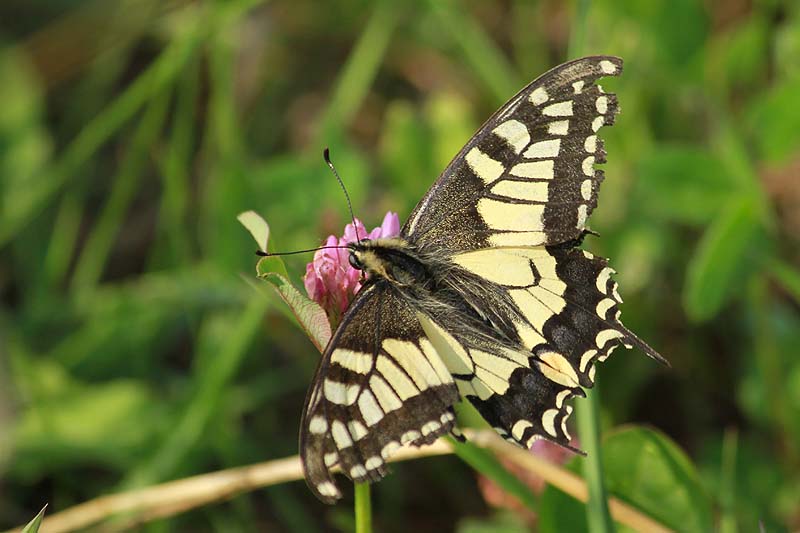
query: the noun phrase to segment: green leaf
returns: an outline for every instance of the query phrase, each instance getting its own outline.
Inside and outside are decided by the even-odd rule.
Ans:
[[[784,162],[800,148],[800,108],[797,104],[797,96],[800,92],[800,73],[796,73],[756,99],[746,114],[746,122],[750,129],[750,135],[759,153],[761,159],[776,163]]]
[[[687,277],[683,295],[683,305],[689,317],[696,321],[704,321],[714,316],[726,301],[734,287],[741,286],[741,280],[737,277],[745,272],[748,266],[753,268],[746,255],[749,246],[758,232],[759,222],[756,207],[751,197],[741,197],[730,203],[706,231],[697,249],[688,264]]]
[[[315,302],[306,297],[288,281],[284,268],[283,273],[276,272],[272,269],[279,268],[274,261],[279,258],[263,258],[257,265],[258,276],[271,284],[281,298],[289,307],[300,325],[320,352],[323,352],[331,336],[331,327],[324,309]],[[282,266],[282,262],[278,263]]]
[[[800,55],[800,14],[795,10],[779,27],[775,28],[774,45],[774,49],[772,53],[770,68],[780,74],[800,74],[800,65],[797,60]]]
[[[22,533],[37,533],[43,519],[47,506],[46,504],[35,517],[22,529]]]
[[[720,209],[731,199],[734,190],[732,181],[721,162],[707,151],[685,145],[659,145],[657,149],[644,156],[639,165],[638,174],[642,176],[639,196],[647,207],[649,216],[661,216],[682,222],[695,224],[707,222],[719,213]]]
[[[701,3],[694,0],[658,0],[646,2],[621,2],[613,0],[592,1],[588,47],[587,52],[610,52],[624,56],[627,68],[651,69],[651,76],[663,76],[671,82],[665,87],[673,96],[680,79],[690,79],[698,74],[696,58],[703,53],[710,26],[708,12]],[[598,33],[597,23],[604,23],[608,34],[601,38]],[[645,86],[645,90],[659,89]]]
[[[667,437],[651,429],[629,426],[609,433],[602,441],[602,458],[605,480],[609,494],[630,505],[662,524],[677,531],[712,531],[711,503],[709,497],[703,490],[696,470],[686,455]],[[583,504],[552,486],[547,486],[540,499],[539,524],[541,533],[566,531],[575,532],[589,531]],[[576,457],[567,466],[568,470],[578,473],[583,459]]]
[[[269,226],[265,220],[260,215],[254,211],[250,210],[239,214],[236,219],[245,227],[255,240],[258,246],[260,251],[266,252],[269,238]]]
[[[618,498],[635,507],[665,525],[678,531],[712,531],[711,501],[701,486],[696,469],[684,452],[665,435],[650,429],[638,427],[628,427],[611,433],[603,441],[603,459],[609,491]]]
[[[754,85],[767,76],[770,65],[770,24],[765,13],[761,12],[747,18],[734,30],[730,32],[729,38],[725,44],[725,54],[723,61],[729,83],[738,85],[747,84]]]
[[[702,53],[710,27],[708,12],[704,9],[702,4],[694,0],[663,0],[657,3],[659,7],[652,11],[654,16],[648,21],[654,34],[660,56],[667,62],[681,69],[691,65],[694,55]]]

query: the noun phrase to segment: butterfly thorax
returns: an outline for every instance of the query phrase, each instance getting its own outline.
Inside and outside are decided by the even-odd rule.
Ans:
[[[518,339],[513,327],[506,317],[517,316],[518,311],[504,292],[495,289],[492,283],[460,267],[447,258],[417,246],[402,237],[363,240],[350,245],[350,262],[352,266],[367,273],[370,279],[386,281],[417,309],[461,331],[468,329],[477,334],[483,332],[498,341],[505,339],[515,343]]]
[[[432,279],[429,266],[416,249],[406,240],[401,237],[393,237],[370,240],[366,239],[350,245],[350,264],[355,268],[363,271],[373,278],[381,278],[399,286],[427,286]]]

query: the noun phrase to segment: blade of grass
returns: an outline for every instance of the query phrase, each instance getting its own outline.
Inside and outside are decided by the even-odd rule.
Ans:
[[[769,272],[774,280],[796,300],[800,304],[800,272],[795,268],[785,263],[779,259],[775,258],[770,261],[767,266]]]
[[[706,229],[694,253],[688,262],[685,285],[682,296],[684,306],[689,317],[697,321],[709,320],[715,316],[723,305],[740,289],[742,275],[753,271],[752,261],[748,256],[748,251],[759,236],[760,228],[754,196],[739,194],[729,201]]]
[[[44,279],[42,285],[43,290],[48,290],[59,285],[68,274],[70,264],[78,239],[80,224],[85,205],[85,196],[77,191],[69,191],[61,200],[56,215],[49,243],[44,256]]]
[[[757,374],[762,383],[761,387],[764,392],[768,408],[764,416],[774,424],[775,438],[779,439],[787,461],[796,462],[800,456],[799,444],[783,429],[792,427],[794,418],[789,405],[786,400],[789,394],[786,387],[787,381],[784,374],[787,362],[777,340],[779,336],[776,331],[776,323],[770,320],[774,303],[770,297],[770,290],[767,277],[762,275],[753,275],[748,284],[748,301],[752,330],[751,335],[757,367]]]
[[[575,0],[573,8],[574,9],[573,24],[570,32],[569,53],[568,59],[574,59],[579,57],[585,53],[585,46],[587,30],[587,24],[588,14],[590,7],[590,0]]]
[[[522,83],[508,60],[497,45],[486,33],[482,27],[465,11],[464,4],[460,3],[456,4],[449,0],[428,0],[428,8],[437,18],[443,31],[446,31],[459,48],[465,59],[476,72],[483,83],[489,89],[497,103],[503,103],[522,87]]]
[[[241,139],[235,87],[237,62],[236,60],[238,40],[231,38],[231,34],[240,31],[241,18],[235,17],[218,26],[209,43],[209,71],[210,79],[208,140],[212,143],[213,149],[212,153],[219,157],[223,165],[231,161],[237,161],[243,159],[244,153]]]
[[[23,528],[22,533],[38,533],[46,510],[48,505],[45,505],[35,517]]]
[[[398,20],[397,9],[398,3],[386,0],[378,1],[366,25],[342,69],[320,123],[318,137],[322,142],[339,137],[335,133],[345,127],[352,119],[365,97],[380,67],[381,61],[387,49]]]
[[[163,124],[169,100],[169,92],[165,91],[152,99],[131,141],[128,151],[121,165],[111,192],[79,257],[72,281],[73,291],[93,286],[99,281],[115,240],[137,191],[137,187],[148,158],[149,148],[154,144]]]
[[[195,137],[197,92],[199,85],[199,58],[194,58],[188,65],[176,88],[176,109],[169,144],[164,157],[158,159],[163,186],[163,192],[159,209],[160,229],[164,232],[173,264],[179,265],[190,256],[190,241],[186,217],[188,202],[191,197],[189,173],[192,165],[192,150]]]
[[[59,128],[59,136],[70,139],[75,132],[79,132],[87,117],[96,116],[102,109],[102,103],[109,101],[109,96],[120,82],[137,36],[148,27],[144,17],[137,15],[137,22],[142,26],[123,38],[123,42],[116,42],[114,38],[114,24],[105,29],[101,38],[108,42],[100,56],[95,58],[79,82],[79,86]],[[76,187],[69,190],[61,200],[45,257],[45,281],[41,286],[43,291],[51,291],[52,287],[59,286],[66,281],[72,263],[73,257],[77,252],[80,222],[86,201],[87,192]],[[83,175],[90,175],[97,171],[97,159],[89,159],[75,171]],[[114,10],[114,19],[123,17],[124,6],[117,5]],[[143,12],[150,10],[150,5]]]

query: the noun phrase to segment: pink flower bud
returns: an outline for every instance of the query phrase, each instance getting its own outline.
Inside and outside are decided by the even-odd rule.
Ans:
[[[380,227],[368,232],[361,221],[356,218],[354,227],[352,223],[346,225],[341,239],[331,234],[327,239],[323,246],[339,246],[343,248],[329,248],[316,251],[312,262],[307,264],[304,284],[309,297],[324,308],[333,326],[336,326],[355,295],[361,287],[362,272],[352,267],[349,262],[349,250],[344,248],[347,244],[363,239],[372,239],[399,236],[400,225],[397,213],[387,212]]]

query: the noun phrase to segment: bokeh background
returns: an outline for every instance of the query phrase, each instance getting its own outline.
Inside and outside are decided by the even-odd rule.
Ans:
[[[688,454],[715,529],[785,531],[800,527],[800,4],[786,0],[594,0],[580,21],[574,4],[556,1],[360,1],[6,0],[0,4],[0,529],[26,522],[47,502],[56,511],[103,494],[295,454],[301,405],[319,355],[277,299],[255,289],[254,242],[235,220],[237,213],[252,208],[270,221],[272,250],[312,247],[348,222],[345,200],[320,155],[328,145],[361,219],[374,228],[390,208],[405,217],[436,176],[485,118],[531,79],[569,57],[569,43],[580,30],[582,52],[624,57],[625,74],[603,84],[619,94],[622,110],[615,127],[603,129],[609,156],[600,203],[590,224],[602,237],[586,239],[585,248],[611,258],[620,282],[625,323],[672,361],[672,369],[660,368],[638,353],[619,351],[598,371],[603,430],[631,423],[657,428]],[[388,531],[486,531],[532,527],[531,517],[490,504],[475,473],[453,456],[406,463],[374,488],[376,528]],[[323,507],[300,482],[293,481],[141,527],[149,531],[345,530],[352,526],[352,506]],[[297,286],[309,256],[285,259]]]

